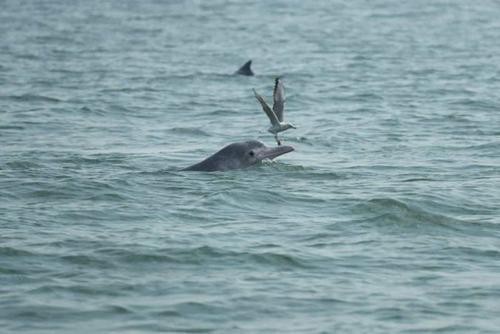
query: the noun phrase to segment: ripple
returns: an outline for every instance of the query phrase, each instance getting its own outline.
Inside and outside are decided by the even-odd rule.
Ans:
[[[60,257],[61,259],[62,260],[68,263],[78,265],[83,265],[91,267],[95,267],[108,268],[112,266],[112,264],[111,263],[100,258],[95,256],[80,254],[76,255],[65,255]]]
[[[448,229],[455,230],[460,226],[462,226],[465,222],[445,215],[432,213],[425,210],[414,205],[408,205],[407,203],[391,198],[375,198],[361,204],[358,204],[354,207],[355,211],[361,214],[371,214],[372,216],[367,220],[383,224],[394,224],[410,226],[412,225],[416,226],[422,224],[429,224],[444,227]]]
[[[192,264],[219,263],[226,263],[230,262],[251,265],[263,265],[282,268],[305,268],[309,266],[302,260],[294,256],[271,252],[258,253],[244,252],[239,252],[232,250],[227,250],[206,246],[191,248],[186,249],[180,248],[166,248],[154,251],[126,250],[122,248],[106,248],[98,250],[96,254],[107,257],[111,261],[117,261],[129,264],[164,263]],[[88,257],[77,257],[75,261],[89,261]]]
[[[25,250],[9,247],[0,247],[0,255],[3,256],[16,257],[29,256],[33,256],[34,254]]]
[[[500,106],[499,104],[489,100],[483,100],[467,98],[468,99],[462,99],[458,101],[455,101],[451,103],[450,104],[454,106],[463,106],[469,108],[471,108],[477,110],[492,111],[496,111],[498,110]]]
[[[303,261],[294,256],[287,255],[283,254],[266,252],[268,253],[252,254],[251,257],[258,263],[284,268],[308,268],[309,266]]]
[[[194,136],[210,137],[210,134],[204,131],[199,128],[185,127],[175,127],[168,130],[174,133],[183,135],[191,137]]]
[[[22,126],[11,125],[0,125],[0,130],[23,130],[26,128]]]
[[[500,208],[499,172],[500,104],[498,7],[491,1],[474,6],[468,1],[372,1],[296,1],[286,6],[269,1],[180,1],[110,2],[53,0],[49,1],[3,1],[0,18],[0,324],[3,332],[56,333],[140,333],[162,332],[311,333],[498,332]],[[198,161],[221,144],[255,137],[275,145],[267,131],[268,121],[251,91],[257,88],[271,104],[274,76],[282,74],[286,89],[286,117],[299,128],[282,135],[297,151],[249,169],[224,173],[187,173],[176,170]],[[250,57],[254,60],[255,77],[236,76],[233,72]]]
[[[16,160],[5,163],[5,167],[9,169],[16,170],[37,170],[43,167],[42,165],[31,160],[26,160],[22,159],[24,160]]]
[[[24,94],[22,95],[18,95],[0,96],[0,99],[6,99],[15,101],[26,102],[43,102],[58,103],[63,101],[59,99],[58,98],[40,95],[30,94]]]

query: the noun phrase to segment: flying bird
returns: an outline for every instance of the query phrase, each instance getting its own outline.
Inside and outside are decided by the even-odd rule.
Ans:
[[[274,101],[272,110],[262,97],[253,88],[254,95],[261,105],[263,110],[268,117],[271,123],[271,126],[268,130],[268,132],[273,133],[278,145],[281,145],[281,142],[278,137],[278,133],[286,130],[292,128],[296,129],[296,127],[290,123],[284,121],[283,115],[284,111],[285,96],[283,83],[279,77],[275,79],[273,95],[273,101]]]

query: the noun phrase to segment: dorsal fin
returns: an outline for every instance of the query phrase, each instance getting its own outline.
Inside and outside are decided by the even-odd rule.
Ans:
[[[249,60],[234,73],[236,74],[248,76],[253,76],[254,74],[251,68],[252,60]]]

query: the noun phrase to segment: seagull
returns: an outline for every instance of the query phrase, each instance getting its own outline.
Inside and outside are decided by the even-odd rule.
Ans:
[[[292,128],[296,129],[296,127],[290,123],[284,121],[283,116],[285,97],[283,83],[279,77],[275,79],[273,95],[274,104],[272,110],[262,97],[253,88],[254,95],[261,105],[263,110],[266,114],[270,120],[271,126],[267,131],[273,134],[277,142],[278,146],[280,146],[281,142],[278,138],[278,133],[286,130]]]

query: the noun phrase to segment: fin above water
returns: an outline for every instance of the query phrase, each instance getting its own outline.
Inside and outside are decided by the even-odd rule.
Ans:
[[[236,74],[248,76],[253,76],[254,74],[251,68],[252,60],[249,60],[234,73]]]

